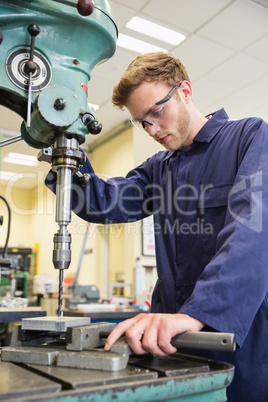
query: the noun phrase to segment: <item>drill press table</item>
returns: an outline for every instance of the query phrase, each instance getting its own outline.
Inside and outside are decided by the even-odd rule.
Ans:
[[[110,352],[105,352],[102,347],[105,343],[105,339],[115,325],[111,323],[96,323],[87,325],[88,318],[66,318],[58,319],[45,317],[38,319],[22,319],[22,326],[14,327],[10,346],[1,349],[0,375],[0,401],[15,401],[20,402],[27,401],[59,401],[72,402],[99,401],[103,402],[118,401],[195,401],[226,401],[226,388],[232,381],[234,369],[232,365],[207,360],[178,353],[171,356],[158,358],[151,355],[141,356],[133,355],[124,337],[120,338],[112,347]],[[222,347],[229,350],[233,348],[233,338],[226,334],[212,334],[212,339],[209,333],[189,334],[179,334],[178,342],[182,346],[185,342],[196,343],[191,337],[198,335],[198,342],[213,344],[214,340],[217,348]],[[48,322],[50,331],[43,331]],[[65,333],[64,343],[60,336]],[[201,338],[205,335],[205,342]],[[82,325],[78,328],[75,324]]]
[[[8,362],[0,361],[0,401],[25,402],[35,401],[84,402],[138,401],[164,401],[213,402],[226,400],[226,387],[232,382],[234,367],[228,364],[210,361],[177,353],[172,356],[163,358],[143,357],[131,357],[128,366],[123,370],[114,372],[106,371],[75,369],[62,367],[35,365],[19,365]]]

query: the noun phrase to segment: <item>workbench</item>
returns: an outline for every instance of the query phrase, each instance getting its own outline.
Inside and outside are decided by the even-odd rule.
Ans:
[[[75,317],[90,317],[92,323],[100,322],[104,322],[104,321],[112,323],[118,323],[122,321],[127,319],[132,318],[141,313],[142,312],[138,309],[133,309],[114,311],[93,312],[65,309],[67,310],[63,310],[63,314],[64,316]]]
[[[42,311],[41,307],[36,306],[38,307],[11,307],[13,308],[5,307],[0,307],[0,323],[17,322],[21,321],[23,318],[36,317],[46,316],[46,311]]]
[[[114,372],[68,368],[64,367],[33,365],[27,364],[23,365],[0,361],[0,401],[18,402],[43,401],[50,402],[54,401],[63,402],[117,402],[129,402],[168,401],[209,402],[226,401],[226,388],[232,381],[234,370],[233,366],[225,363],[221,363],[177,353],[171,356],[160,358],[149,356],[131,356],[127,367],[120,371]]]

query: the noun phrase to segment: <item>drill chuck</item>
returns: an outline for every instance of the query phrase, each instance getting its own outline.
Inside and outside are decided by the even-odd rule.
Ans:
[[[53,259],[53,263],[55,268],[58,269],[68,269],[69,266],[71,261],[71,235],[68,233],[56,233],[55,232],[53,242],[54,240]]]

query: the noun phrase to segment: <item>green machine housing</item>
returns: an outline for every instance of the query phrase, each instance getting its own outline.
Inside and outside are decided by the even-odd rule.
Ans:
[[[115,53],[117,34],[117,28],[112,18],[109,3],[105,0],[95,0],[95,7],[91,15],[84,16],[79,13],[77,7],[77,0],[12,0],[0,0],[0,15],[1,39],[0,52],[1,56],[0,73],[0,104],[18,113],[24,120],[21,127],[21,134],[24,140],[31,146],[35,148],[42,148],[53,145],[55,141],[55,136],[62,132],[76,135],[80,143],[84,142],[85,138],[88,133],[88,117],[94,119],[94,110],[87,105],[87,85],[92,70],[96,65],[110,58]],[[36,67],[30,78],[27,63],[31,58],[31,50],[33,61]],[[27,115],[30,115],[30,120],[26,124]]]

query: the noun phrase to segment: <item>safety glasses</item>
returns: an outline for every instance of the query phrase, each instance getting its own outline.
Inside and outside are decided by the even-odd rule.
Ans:
[[[150,110],[144,118],[139,120],[130,118],[130,120],[133,125],[141,130],[149,131],[148,130],[148,126],[152,126],[156,123],[160,123],[167,113],[168,109],[169,111],[170,104],[169,100],[171,99],[175,92],[177,88],[179,88],[182,82],[178,83],[180,84],[174,86],[164,98],[157,102],[152,107],[151,105]]]

